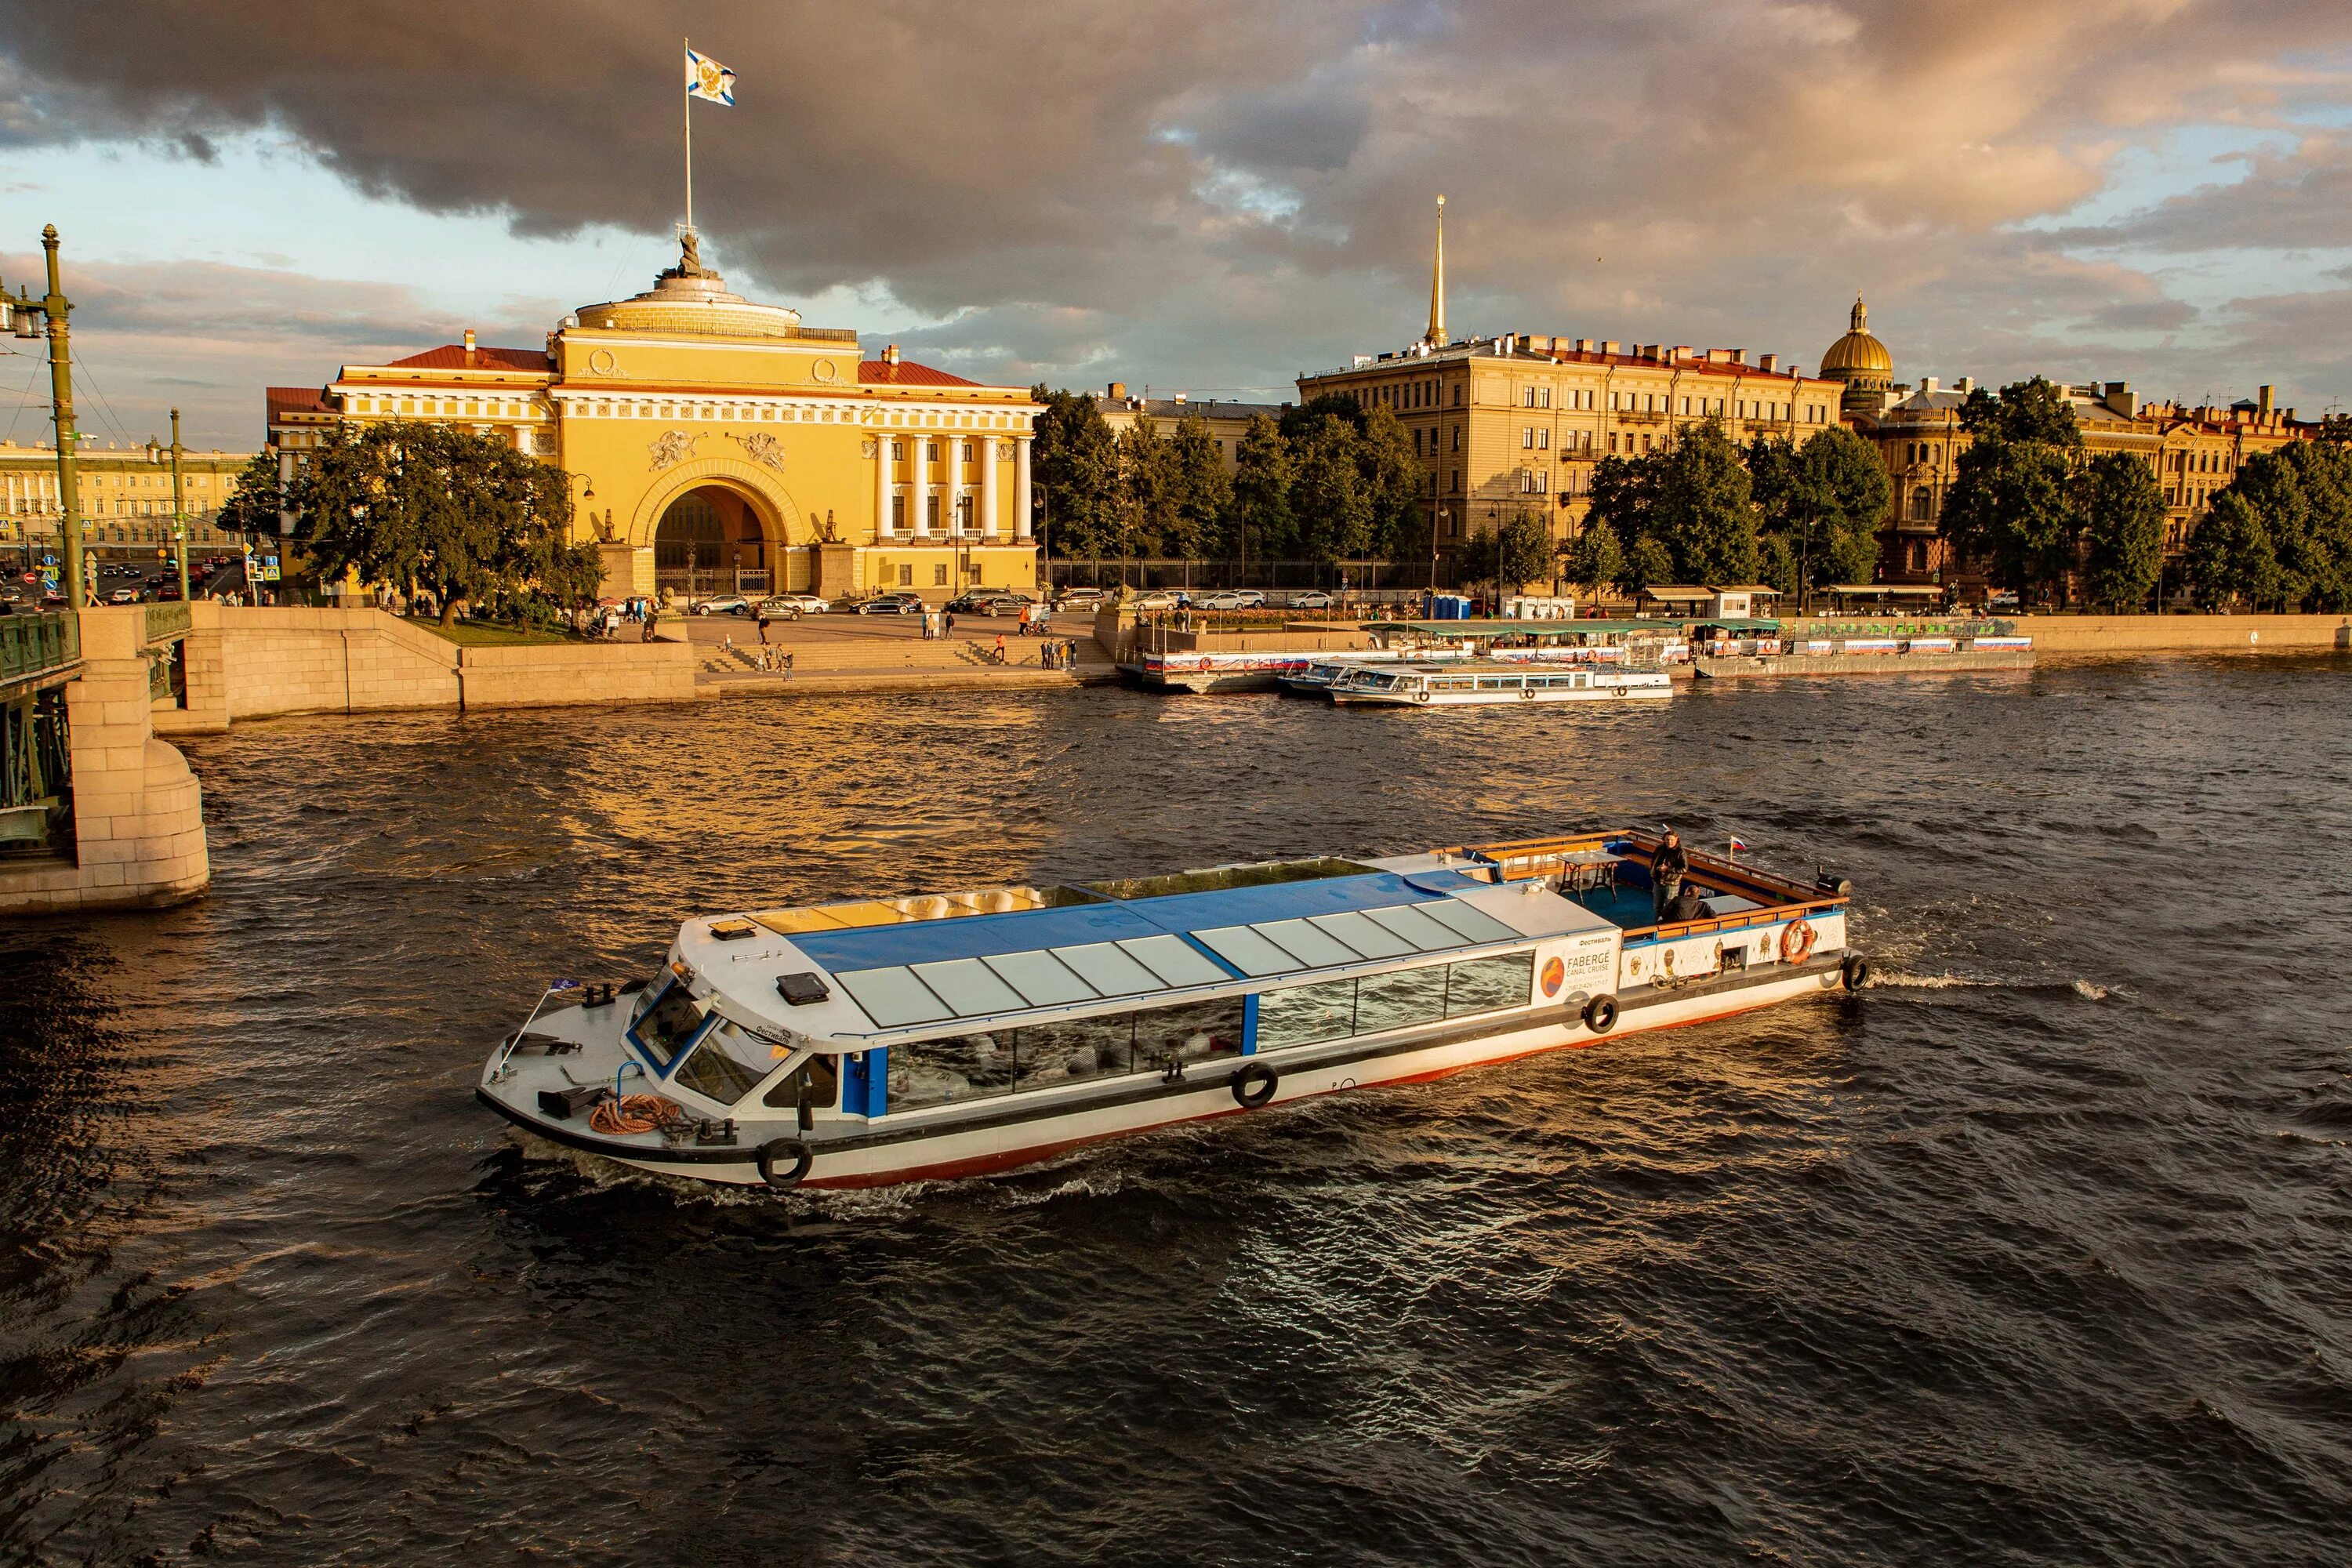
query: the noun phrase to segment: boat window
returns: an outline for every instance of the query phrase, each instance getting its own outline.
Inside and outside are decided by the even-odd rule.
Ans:
[[[888,1052],[888,1110],[900,1111],[1055,1086],[1076,1080],[1163,1070],[1171,1058],[1185,1062],[1238,1056],[1244,1031],[1244,999],[1234,996],[1169,1007],[1151,1008],[949,1037],[893,1044]]]
[[[1445,1006],[1448,1017],[1525,1005],[1532,992],[1534,954],[1531,951],[1500,957],[1468,961],[1449,965]]]
[[[703,1027],[708,1008],[692,997],[686,985],[674,980],[666,985],[628,1030],[632,1038],[656,1066],[666,1072]]]
[[[1261,993],[1258,1006],[1257,1048],[1262,1051],[1412,1026],[1447,1018],[1526,1006],[1532,994],[1534,953],[1532,950],[1501,957],[1423,965],[1403,971]]]
[[[1447,965],[1434,964],[1362,978],[1359,985],[1356,1005],[1357,1032],[1370,1033],[1433,1022],[1446,1016]]]
[[[1355,981],[1340,980],[1264,993],[1260,997],[1257,1033],[1258,1049],[1271,1049],[1342,1037],[1354,1032]]]
[[[803,1087],[806,1091],[806,1101],[813,1110],[829,1110],[836,1107],[839,1097],[838,1058],[827,1055],[814,1055],[806,1059],[799,1068],[782,1078],[762,1097],[762,1104],[773,1109],[795,1109],[802,1101]]]
[[[1244,999],[1237,995],[1174,1007],[1149,1010],[1137,1015],[1134,1046],[1134,1070],[1164,1070],[1171,1062],[1186,1063],[1240,1055],[1244,1028]]]
[[[731,1106],[752,1090],[775,1065],[772,1047],[724,1022],[709,1031],[673,1074],[671,1079],[722,1105]]]

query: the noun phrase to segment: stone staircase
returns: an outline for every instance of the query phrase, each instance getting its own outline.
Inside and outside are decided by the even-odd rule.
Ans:
[[[793,669],[795,675],[887,673],[995,668],[989,646],[959,639],[924,640],[905,638],[830,639],[785,645],[794,656]],[[699,664],[703,671],[715,675],[781,673],[760,670],[757,646],[707,648]],[[1007,663],[1010,668],[1039,665],[1039,647],[1034,639],[1008,638]]]

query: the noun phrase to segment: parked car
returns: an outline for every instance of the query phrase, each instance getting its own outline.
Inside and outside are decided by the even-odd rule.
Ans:
[[[947,602],[943,607],[950,612],[959,614],[985,614],[985,605],[1000,596],[999,591],[975,588],[968,591]]]
[[[699,600],[690,606],[690,613],[698,616],[706,616],[721,613],[743,616],[751,615],[751,605],[742,595],[728,595]]]
[[[1063,590],[1055,601],[1057,607],[1066,610],[1095,609],[1099,607],[1106,596],[1101,589],[1093,587],[1072,587]]]
[[[1310,590],[1292,594],[1288,599],[1286,607],[1293,609],[1327,610],[1335,607],[1337,602],[1333,595],[1327,592],[1318,590]]]
[[[801,615],[829,613],[833,607],[830,601],[812,594],[785,594],[772,597],[767,603],[790,605]]]
[[[1235,590],[1233,595],[1238,602],[1238,607],[1247,609],[1265,608],[1267,603],[1266,596],[1262,591],[1253,589]]]
[[[919,595],[909,593],[886,593],[870,598],[858,605],[855,613],[861,615],[919,615],[925,606]]]
[[[127,585],[114,589],[109,596],[109,604],[116,605],[127,605],[139,602],[140,591],[135,587]]]
[[[758,615],[772,618],[793,619],[804,613],[794,595],[770,596],[761,601],[755,608]]]
[[[1176,595],[1164,591],[1153,591],[1139,595],[1133,602],[1132,607],[1138,611],[1166,610],[1179,607],[1179,599]]]
[[[1227,611],[1237,610],[1246,607],[1242,595],[1233,591],[1221,591],[1209,595],[1197,602],[1196,607],[1210,611]]]

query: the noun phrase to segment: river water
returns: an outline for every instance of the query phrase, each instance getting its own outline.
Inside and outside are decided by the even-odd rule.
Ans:
[[[182,910],[0,930],[0,1562],[446,1563],[2288,1563],[2342,1562],[2352,1497],[2351,662],[2325,658],[2079,664],[2022,676],[1706,688],[1643,711],[1360,713],[1268,698],[853,698],[614,711],[284,721],[185,744],[207,793],[215,889]],[[1015,1176],[845,1196],[692,1191],[527,1153],[470,1097],[481,1058],[551,975],[640,975],[687,914],[782,901],[1420,846],[1668,818],[1702,844],[1738,831],[1765,860],[1850,874],[1881,980],[1866,994],[1138,1139]]]

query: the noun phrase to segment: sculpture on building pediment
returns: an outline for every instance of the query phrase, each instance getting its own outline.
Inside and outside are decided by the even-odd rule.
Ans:
[[[782,444],[774,436],[763,431],[755,431],[749,434],[737,434],[732,437],[753,460],[781,473],[785,468],[785,454]]]
[[[1015,449],[1017,443],[1010,439],[994,441],[997,460],[1001,462],[1013,462],[1016,455]]]
[[[877,454],[877,440],[869,437],[861,442],[861,456],[866,458],[874,458]]]
[[[669,429],[648,446],[652,471],[657,472],[694,456],[694,447],[698,437],[683,429]]]

